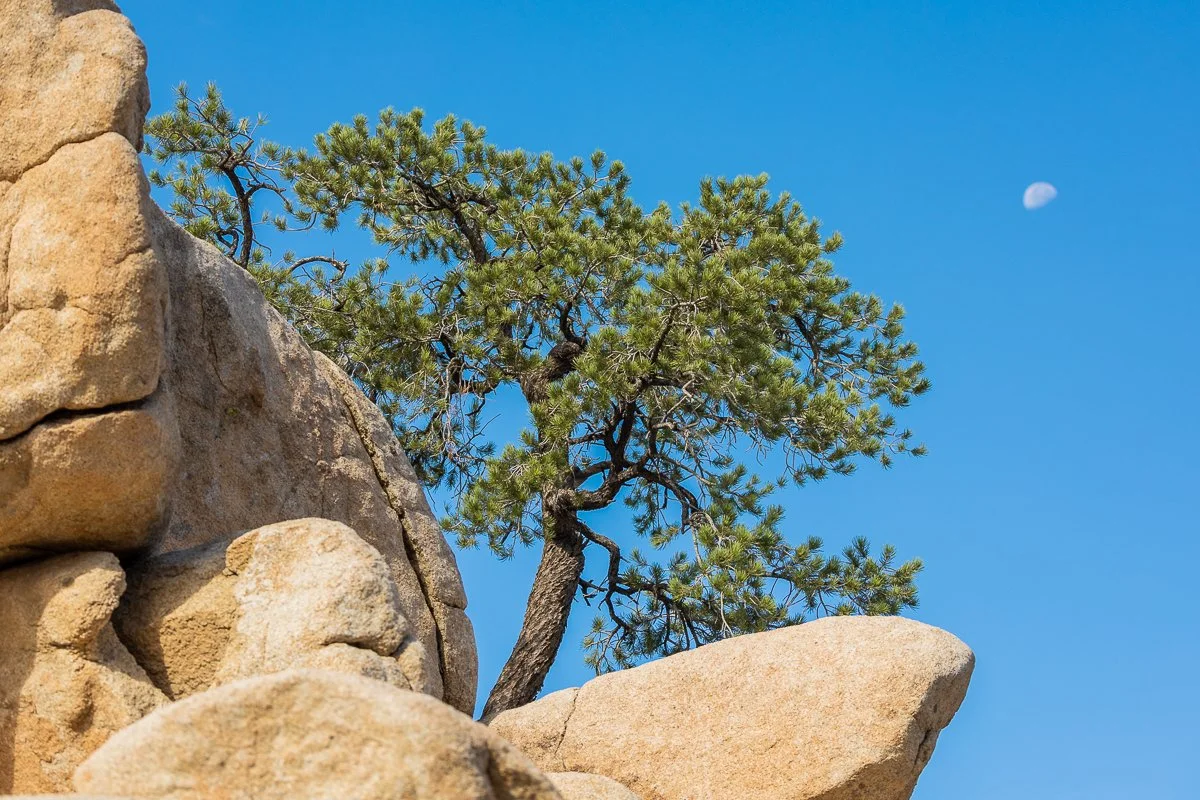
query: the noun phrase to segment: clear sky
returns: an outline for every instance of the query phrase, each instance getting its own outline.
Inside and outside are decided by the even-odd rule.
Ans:
[[[904,303],[935,387],[904,415],[931,455],[790,492],[784,498],[796,535],[820,534],[834,545],[859,532],[926,559],[918,618],[955,632],[976,650],[979,665],[964,707],[941,740],[914,796],[920,800],[1195,798],[1200,735],[1197,494],[1200,390],[1196,305],[1200,294],[1200,2],[1144,2],[494,3],[124,0],[123,6],[148,45],[155,111],[166,109],[174,83],[217,81],[238,113],[267,112],[273,139],[300,146],[331,123],[388,106],[457,114],[487,126],[497,144],[570,156],[601,148],[626,162],[642,205],[692,199],[700,176],[766,172],[848,242],[835,263],[858,287]],[[534,563],[529,557],[500,565],[485,553],[460,554],[481,652],[482,692],[486,692],[514,641]],[[576,685],[589,677],[576,647],[591,614],[580,607],[547,689]],[[1035,180],[1057,185],[1058,199],[1033,213],[1022,208],[1022,191]]]

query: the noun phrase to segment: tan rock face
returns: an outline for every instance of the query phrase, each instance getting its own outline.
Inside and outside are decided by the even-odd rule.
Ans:
[[[87,141],[108,132],[118,132],[136,146],[140,146],[143,120],[149,107],[149,95],[144,77],[145,53],[142,44],[114,3],[103,0],[2,0],[0,8],[0,128],[0,181],[13,181],[30,167],[44,162],[64,144]]]
[[[1,0],[0,5],[0,564],[53,549],[130,549],[145,545],[162,527],[167,507],[166,487],[173,473],[173,421],[164,402],[146,402],[156,390],[165,364],[166,273],[154,253],[145,213],[150,203],[136,152],[148,103],[142,45],[111,3],[55,0]]]
[[[606,777],[586,773],[569,772],[565,773],[548,773],[547,776],[562,796],[563,800],[640,800],[637,796],[624,786]]]
[[[476,646],[472,624],[465,612],[467,599],[454,554],[444,536],[412,466],[382,414],[353,384],[346,375],[324,356],[318,356],[323,372],[342,395],[353,424],[359,430],[389,504],[402,518],[405,542],[434,619],[437,643],[447,668],[444,677],[444,701],[468,714],[473,712],[478,678]]]
[[[116,558],[106,553],[78,553],[0,571],[0,719],[0,792],[48,792],[68,790],[73,770],[110,736],[167,702],[115,636],[110,620],[125,583]]]
[[[144,399],[156,389],[164,360],[165,275],[153,252],[143,206],[146,193],[135,152],[127,140],[112,132],[86,142],[63,146],[48,163],[25,172],[3,198],[0,219],[0,286],[6,287],[0,305],[0,372],[7,378],[0,386],[0,440],[11,439],[48,415],[61,410],[93,410]]]
[[[408,464],[381,415],[329,361],[313,352],[267,303],[246,273],[175,226],[151,203],[136,152],[148,103],[142,46],[114,4],[100,0],[0,0],[0,565],[48,552],[90,549],[164,554],[226,540],[240,532],[287,520],[318,516],[347,524],[382,554],[398,592],[401,612],[438,676],[428,688],[462,710],[474,708],[476,650],[457,567]],[[330,652],[313,658],[327,665],[346,658],[377,674],[393,673],[362,654]]]
[[[128,590],[115,618],[118,633],[158,687],[176,700],[231,680],[303,666],[349,672],[382,680],[405,689],[441,694],[437,659],[430,658],[402,613],[398,592],[383,557],[347,526],[325,520],[305,519],[267,526],[227,542],[144,560],[131,567]]]
[[[560,795],[524,756],[483,726],[434,699],[359,677],[315,670],[296,670],[230,683],[170,705],[116,735],[76,771],[74,782],[78,792],[176,800],[207,800],[213,798],[266,800],[302,797],[333,797],[365,800],[559,800]]]
[[[768,797],[778,800],[906,800],[930,757],[939,731],[947,725],[964,697],[974,662],[973,653],[951,634],[914,621],[897,618],[829,618],[767,633],[738,637],[592,680],[577,690],[567,690],[496,717],[490,727],[523,750],[545,771],[585,771],[613,778],[647,800],[670,800]]]
[[[181,469],[172,494],[173,513],[167,530],[154,549],[159,555],[211,542],[216,531],[238,531],[286,520],[314,516],[345,523],[382,554],[399,592],[402,613],[430,657],[441,666],[444,700],[459,709],[473,710],[477,667],[473,632],[463,610],[466,604],[458,568],[407,462],[382,416],[332,363],[306,346],[297,333],[267,304],[250,276],[210,247],[194,239],[160,213],[152,217],[152,234],[170,276],[170,364],[166,381],[175,403],[181,437]]]
[[[174,424],[165,398],[157,397],[137,409],[77,417],[39,425],[19,438],[0,445],[0,543],[0,562],[52,551],[66,551],[86,546],[121,552],[142,544],[160,528],[167,509],[170,484],[174,474]]]

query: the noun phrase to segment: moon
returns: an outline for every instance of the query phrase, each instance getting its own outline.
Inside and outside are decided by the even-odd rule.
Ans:
[[[1058,193],[1056,189],[1051,183],[1039,181],[1031,184],[1024,190],[1023,203],[1025,209],[1030,211],[1040,209],[1055,199]]]

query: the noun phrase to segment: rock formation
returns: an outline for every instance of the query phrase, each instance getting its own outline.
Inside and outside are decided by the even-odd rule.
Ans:
[[[399,595],[382,556],[347,527],[331,521],[308,519],[266,526],[229,541],[143,560],[131,567],[129,588],[115,620],[120,636],[152,679],[172,700],[233,680],[307,665],[362,674],[402,687],[428,693],[441,686],[437,663],[424,649],[402,613]]]
[[[59,556],[28,565],[0,570],[0,794],[11,791],[44,792],[67,788],[74,769],[111,735],[167,702],[116,637],[110,619],[124,587],[124,577],[114,555],[94,552]]]
[[[84,793],[176,800],[241,799],[266,800],[311,797],[375,800],[559,800],[560,795],[528,759],[486,727],[434,699],[365,678],[316,670],[294,670],[232,683],[166,706],[116,735],[81,766],[75,776],[76,789]]]
[[[297,518],[319,517],[345,523],[381,553],[398,588],[404,618],[438,669],[431,692],[463,710],[475,705],[476,653],[458,569],[412,471],[381,414],[334,365],[310,349],[270,306],[245,272],[178,228],[153,204],[136,154],[148,105],[142,46],[114,5],[100,0],[2,0],[0,12],[0,376],[0,564],[49,553],[84,549],[159,555],[220,541],[250,529]]]
[[[966,691],[974,656],[957,638],[902,619],[833,619],[714,644],[553,694],[481,726],[459,712],[474,709],[477,653],[458,567],[410,465],[383,415],[332,362],[312,350],[267,302],[249,274],[179,228],[151,201],[138,156],[148,100],[144,48],[110,0],[0,0],[0,792],[83,792],[75,797],[192,799],[338,797],[360,800],[682,800],[757,797],[779,800],[905,800]]]
[[[399,589],[402,610],[427,652],[438,661],[444,689],[434,692],[462,710],[474,709],[476,657],[473,633],[464,611],[466,599],[454,559],[411,468],[382,415],[327,358],[310,350],[286,321],[269,306],[251,276],[156,211],[152,220],[153,237],[169,272],[171,291],[170,331],[172,355],[166,380],[180,429],[180,469],[172,497],[173,511],[165,533],[152,548],[157,555],[202,545],[248,529],[290,519],[318,517],[345,523],[382,554]]]
[[[173,473],[172,422],[157,391],[165,363],[167,275],[152,246],[147,218],[150,203],[137,155],[149,100],[144,77],[145,53],[128,22],[106,1],[5,0],[0,6],[0,377],[0,564],[44,552],[78,549],[128,550],[146,544],[162,525]]]
[[[972,652],[952,635],[915,621],[896,618],[834,617],[772,632],[730,639],[592,680],[581,688],[560,691],[527,706],[497,715],[490,726],[548,771],[583,771],[613,778],[647,800],[684,800],[688,798],[768,797],[781,800],[907,800],[930,757],[939,732],[948,724],[964,697],[974,663]]]

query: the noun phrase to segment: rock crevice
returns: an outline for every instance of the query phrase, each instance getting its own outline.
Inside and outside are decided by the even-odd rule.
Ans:
[[[91,552],[64,555],[0,571],[0,700],[0,792],[52,792],[68,788],[73,770],[111,735],[168,702],[115,636],[110,620],[126,583],[119,564],[112,554]]]
[[[382,458],[371,437],[364,420],[355,405],[352,397],[342,381],[335,381],[334,385],[342,399],[346,413],[370,459],[376,480],[386,496],[388,504],[398,519],[397,535],[410,562],[417,566],[416,577],[430,615],[434,620],[435,625],[434,630],[439,661],[444,663],[445,651],[443,642],[444,635],[435,610],[436,599],[432,596],[427,580],[422,574],[420,567],[420,557],[406,529],[405,508],[398,500],[392,487]],[[337,369],[330,361],[328,369]]]

